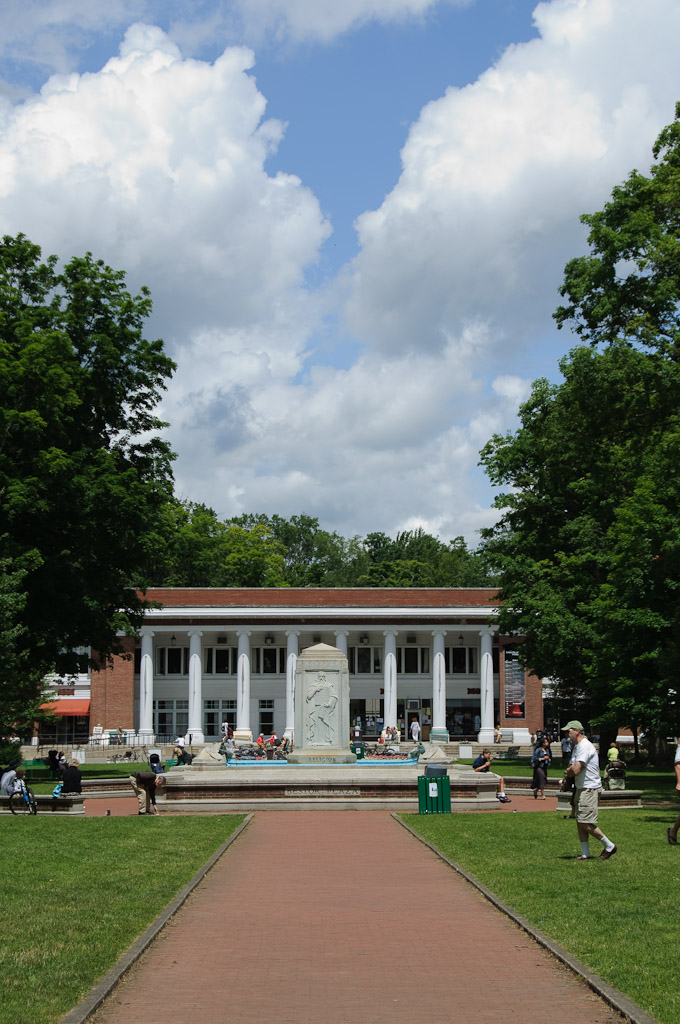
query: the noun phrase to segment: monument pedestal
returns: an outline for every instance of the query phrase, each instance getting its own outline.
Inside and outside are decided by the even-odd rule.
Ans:
[[[297,659],[295,678],[295,716],[294,721],[295,749],[286,759],[293,765],[356,764],[357,757],[349,748],[349,675],[347,658],[340,650],[325,644],[318,644],[303,651]]]
[[[287,762],[291,764],[321,765],[322,764],[352,764],[356,763],[357,759],[356,755],[349,750],[329,748],[318,752],[308,749],[300,751],[294,751],[286,756]]]

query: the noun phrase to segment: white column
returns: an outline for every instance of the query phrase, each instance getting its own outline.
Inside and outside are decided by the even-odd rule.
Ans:
[[[486,628],[479,631],[481,639],[480,669],[481,706],[480,710],[481,726],[477,742],[485,744],[493,744],[494,738],[494,704],[493,679],[492,638],[495,631],[491,628]]]
[[[187,739],[192,745],[206,743],[203,731],[202,669],[201,630],[189,630],[188,634],[190,642],[189,659],[189,704]]]
[[[139,719],[138,734],[144,743],[154,743],[153,720],[153,695],[154,683],[153,660],[153,642],[154,632],[150,629],[144,627],[140,630],[141,644],[140,685],[139,706]]]
[[[235,742],[252,743],[252,732],[250,726],[250,644],[249,639],[251,634],[250,630],[237,630],[236,634],[238,638],[237,689],[237,720],[234,735]]]
[[[384,649],[384,720],[383,725],[384,729],[390,726],[397,728],[397,679],[396,642],[397,630],[387,630],[382,633],[385,638]]]
[[[298,652],[298,638],[301,631],[286,631],[287,643],[286,682],[286,723],[283,735],[294,742],[295,699],[295,674]]]
[[[433,630],[433,657],[432,661],[433,681],[432,716],[432,725],[430,737],[432,742],[449,743],[449,736],[446,724],[446,683],[445,660],[445,648],[444,639],[446,635],[446,630]]]
[[[346,658],[347,656],[347,638],[349,634],[349,630],[335,630],[336,648],[340,650]]]

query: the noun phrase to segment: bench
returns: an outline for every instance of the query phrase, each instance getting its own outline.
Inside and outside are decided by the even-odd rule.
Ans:
[[[504,750],[494,752],[494,759],[506,760],[507,759],[515,759],[519,756],[520,746],[511,746]]]
[[[37,805],[38,813],[75,814],[84,815],[84,794],[72,794],[55,798],[50,794],[34,794]],[[0,802],[0,814],[11,814],[8,799],[4,797]]]
[[[29,766],[27,762],[24,762],[26,774],[26,780],[28,783],[42,781],[50,781],[57,778],[52,775],[51,769],[42,764],[38,766]]]

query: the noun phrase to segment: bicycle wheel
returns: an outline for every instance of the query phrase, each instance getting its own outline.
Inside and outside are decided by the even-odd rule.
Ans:
[[[31,814],[37,814],[37,803],[34,792],[29,788],[28,791],[28,800]]]
[[[21,814],[31,814],[36,812],[31,809],[31,804],[28,794],[20,793],[15,793],[10,797],[9,804],[11,812],[16,815]]]

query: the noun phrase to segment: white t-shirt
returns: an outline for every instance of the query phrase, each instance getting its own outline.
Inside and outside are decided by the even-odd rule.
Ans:
[[[584,767],[575,777],[575,784],[577,789],[600,789],[602,785],[599,770],[599,761],[597,751],[591,742],[584,737],[575,747],[572,756],[572,763],[578,761],[583,763]]]

